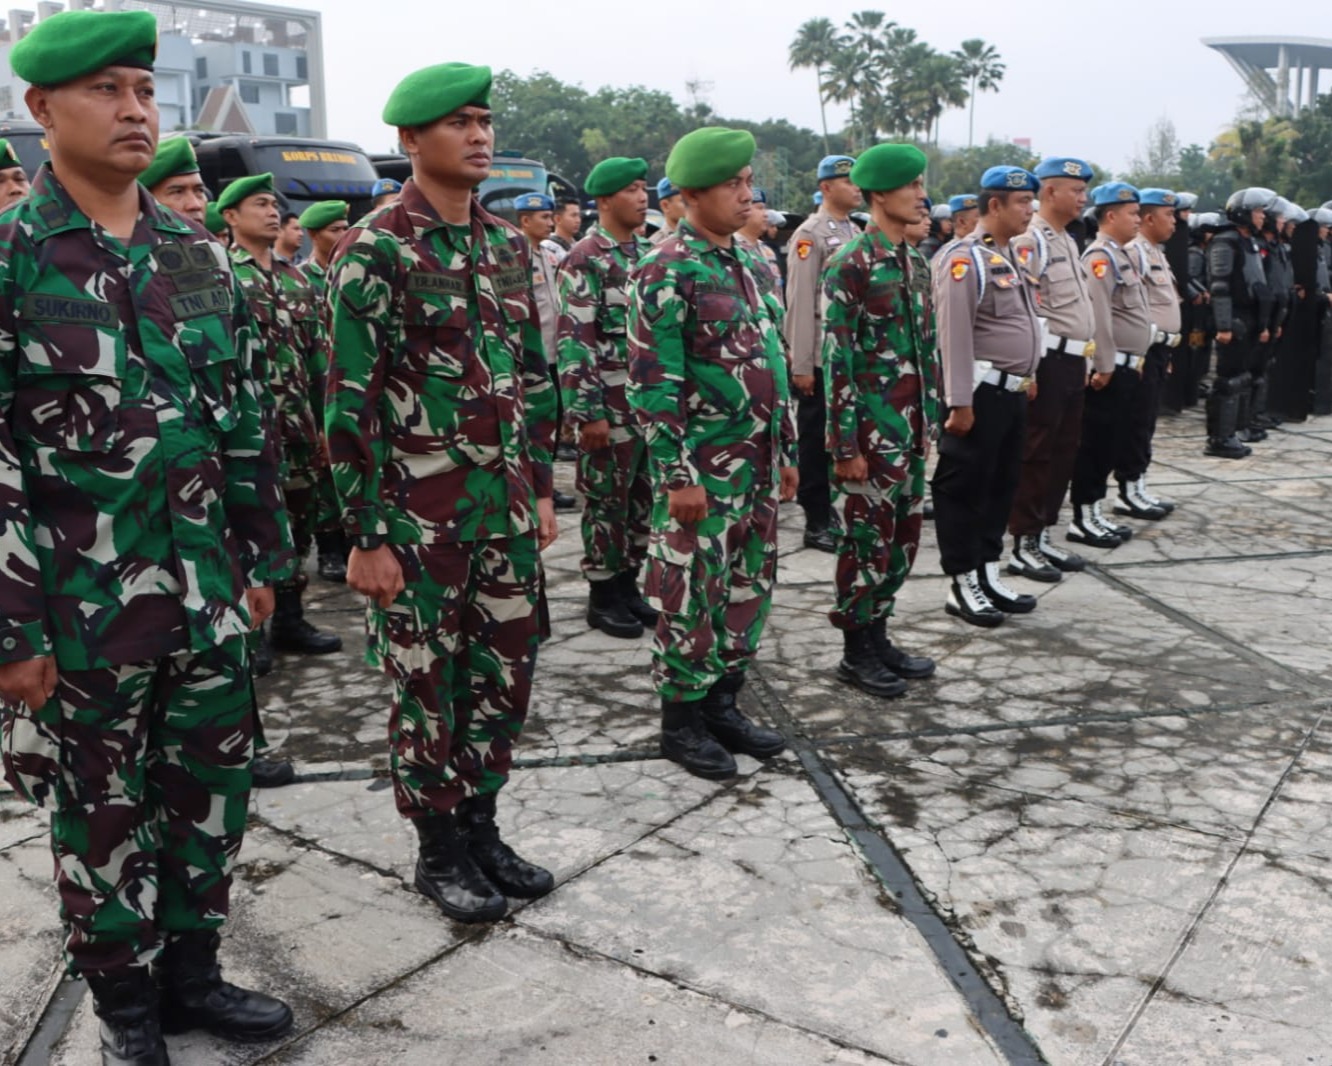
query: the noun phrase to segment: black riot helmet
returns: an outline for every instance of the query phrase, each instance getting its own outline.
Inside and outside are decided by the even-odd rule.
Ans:
[[[1269,211],[1279,198],[1273,190],[1260,187],[1248,187],[1232,193],[1225,205],[1225,216],[1234,224],[1254,228],[1252,212],[1256,210]]]

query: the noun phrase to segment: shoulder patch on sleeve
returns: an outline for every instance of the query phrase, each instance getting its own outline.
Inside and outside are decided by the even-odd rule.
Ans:
[[[1098,257],[1090,260],[1090,268],[1095,278],[1100,279],[1104,278],[1109,268],[1109,263],[1107,259],[1103,257]]]
[[[969,258],[963,257],[955,257],[950,261],[949,272],[954,282],[960,282],[966,277],[970,270],[971,262]]]
[[[803,260],[807,259],[813,247],[813,239],[801,238],[796,242],[796,254],[799,260]]]

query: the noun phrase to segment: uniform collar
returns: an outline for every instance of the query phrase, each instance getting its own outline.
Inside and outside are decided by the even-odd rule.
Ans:
[[[405,212],[411,225],[419,237],[438,229],[450,231],[458,227],[443,220],[421,191],[413,179],[409,178],[405,183],[394,207]],[[470,202],[470,225],[474,232],[477,228],[495,224],[505,225],[502,221],[484,209],[474,195]]]
[[[702,255],[712,252],[733,252],[735,244],[734,235],[732,247],[728,249],[715,245],[709,240],[701,235],[686,218],[680,221],[674,235],[682,240],[688,247],[697,254]]]
[[[588,235],[597,245],[603,251],[630,246],[636,250],[640,250],[649,242],[635,234],[631,234],[629,242],[619,242],[599,221]]]
[[[33,240],[40,242],[52,236],[68,231],[93,228],[93,223],[78,207],[55,175],[49,162],[43,162],[34,178],[31,191],[25,205],[30,218]],[[197,235],[198,231],[191,224],[157,202],[148,191],[135,183],[140,205],[139,216],[155,231],[179,235]]]

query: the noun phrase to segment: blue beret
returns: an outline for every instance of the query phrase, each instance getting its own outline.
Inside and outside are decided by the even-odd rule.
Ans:
[[[1173,208],[1179,206],[1179,197],[1171,190],[1160,188],[1144,188],[1139,191],[1139,202],[1145,206],[1164,206]]]
[[[961,211],[979,209],[979,201],[977,196],[973,194],[963,194],[950,197],[948,201],[948,206],[950,210],[954,214]]]
[[[1068,157],[1056,157],[1043,160],[1036,168],[1034,173],[1037,178],[1042,180],[1062,177],[1080,179],[1088,182],[1095,175],[1092,167],[1084,160]]]
[[[1139,191],[1131,185],[1123,182],[1111,182],[1097,186],[1091,190],[1089,195],[1092,207],[1099,207],[1140,201]]]
[[[933,209],[934,205],[932,200],[927,196],[924,201],[927,214],[932,214]]]
[[[517,212],[524,212],[553,211],[555,206],[554,201],[550,196],[538,193],[525,193],[515,198],[514,207]]]
[[[377,198],[380,196],[400,192],[402,188],[402,184],[391,178],[380,178],[373,185],[371,189],[371,199]]]
[[[663,177],[657,184],[656,188],[659,202],[679,194],[679,190],[672,184],[669,178]]]
[[[849,177],[853,165],[855,161],[852,157],[843,155],[834,155],[825,157],[818,163],[817,177],[819,181],[842,177]]]
[[[995,166],[986,170],[981,177],[980,188],[989,191],[1038,191],[1039,184],[1035,175],[1023,168],[1014,166]]]
[[[817,207],[822,205],[823,201],[823,195],[822,191],[816,191],[812,197],[813,204]]]
[[[761,189],[755,187],[752,191],[752,201],[756,203],[767,204],[766,193]]]

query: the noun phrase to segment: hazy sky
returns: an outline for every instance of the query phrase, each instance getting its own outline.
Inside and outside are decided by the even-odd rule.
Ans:
[[[1165,115],[1175,123],[1181,142],[1205,144],[1232,120],[1243,100],[1242,83],[1222,56],[1199,43],[1200,36],[1319,35],[1303,1],[1210,0],[1205,4],[1006,4],[973,0],[907,5],[866,1],[820,6],[788,0],[670,0],[660,3],[577,0],[569,4],[523,0],[462,4],[454,0],[387,0],[295,0],[296,5],[323,11],[331,137],[353,140],[372,151],[390,151],[395,136],[378,118],[386,96],[403,74],[445,60],[481,63],[527,75],[541,69],[586,88],[639,84],[669,92],[682,103],[691,79],[710,84],[705,96],[719,114],[758,120],[776,116],[818,130],[819,112],[814,73],[787,69],[788,47],[802,21],[822,15],[841,25],[854,10],[880,9],[940,51],[951,51],[966,37],[980,37],[997,47],[1009,69],[998,93],[981,94],[976,105],[976,139],[1029,137],[1038,153],[1083,156],[1114,170],[1124,169],[1154,122]],[[940,127],[942,144],[966,145],[967,113],[947,112]],[[845,110],[829,108],[829,128],[841,127]],[[1332,92],[1332,74],[1323,74],[1324,87]]]

